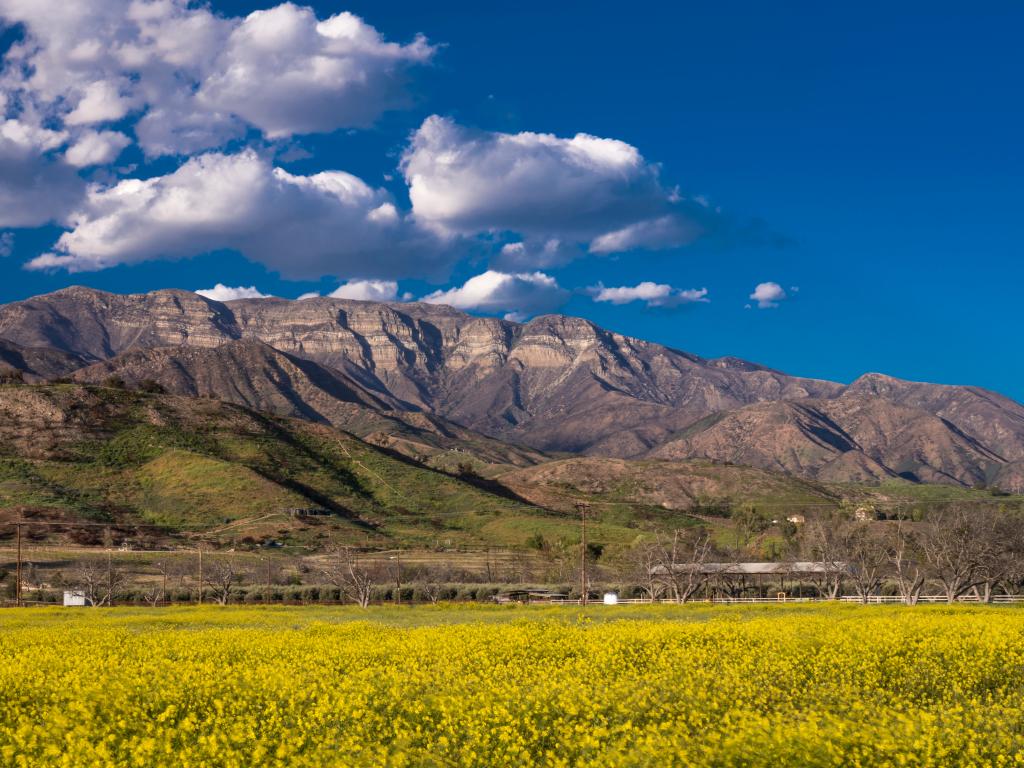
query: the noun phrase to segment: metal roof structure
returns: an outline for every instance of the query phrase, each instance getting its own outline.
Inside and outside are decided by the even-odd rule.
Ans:
[[[673,568],[676,572],[685,572],[694,570],[706,575],[733,575],[737,576],[760,575],[818,575],[847,569],[847,564],[843,562],[799,561],[783,562],[767,562],[687,563],[676,564]],[[668,569],[662,565],[651,567],[651,575],[664,575]]]

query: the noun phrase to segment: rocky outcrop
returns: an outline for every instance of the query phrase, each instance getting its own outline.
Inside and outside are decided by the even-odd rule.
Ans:
[[[75,372],[71,378],[82,383],[101,384],[112,379],[119,379],[129,388],[135,389],[145,384],[153,384],[170,393],[195,397],[212,397],[274,414],[330,423],[343,422],[357,405],[380,410],[392,410],[392,402],[367,391],[356,383],[315,363],[285,354],[262,342],[254,340],[228,341],[217,347],[172,346],[133,350]]]
[[[116,384],[131,389],[148,388],[188,397],[214,398],[265,413],[325,423],[346,430],[374,444],[421,460],[443,452],[461,453],[487,464],[527,466],[547,459],[542,453],[487,438],[436,416],[402,409],[392,397],[369,390],[340,372],[283,352],[255,339],[243,339],[212,347],[175,346],[133,350],[76,371],[72,377],[76,382],[91,384]]]
[[[973,436],[1004,458],[1013,461],[1024,459],[1024,406],[1000,394],[972,386],[947,386],[906,381],[875,373],[861,376],[845,390],[845,394],[882,398],[887,401],[929,412],[954,424],[966,433]]]
[[[76,287],[0,307],[0,337],[22,345],[50,346],[98,363],[132,349],[172,346],[211,348],[240,339],[256,339],[278,350],[341,372],[366,390],[395,399],[408,409],[428,411],[493,435],[545,447],[583,450],[626,429],[648,430],[648,439],[655,439],[667,411],[674,412],[673,426],[708,414],[750,403],[789,397],[826,396],[842,389],[840,384],[792,377],[749,363],[727,359],[712,361],[614,333],[579,318],[546,316],[521,324],[490,318],[476,318],[444,306],[417,303],[389,304],[320,298],[299,301],[252,299],[218,303],[185,291],[168,290],[125,296]]]
[[[833,482],[868,482],[898,477],[917,482],[957,484],[968,486],[984,485],[997,478],[1006,460],[947,421],[924,410],[896,404],[878,397],[868,397],[853,391],[828,400],[805,399],[753,405],[710,418],[689,427],[681,436],[650,451],[651,457],[671,459],[695,456],[733,462]]]

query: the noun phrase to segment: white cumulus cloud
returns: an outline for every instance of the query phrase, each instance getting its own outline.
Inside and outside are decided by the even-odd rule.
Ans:
[[[459,125],[450,119],[435,115],[427,118],[414,134],[401,162],[416,218],[446,232],[466,233],[510,231],[543,242],[553,239],[591,243],[591,249],[601,253],[638,248],[657,248],[684,244],[699,235],[702,225],[690,212],[703,206],[683,201],[676,190],[664,187],[659,178],[659,167],[646,161],[635,147],[621,141],[580,133],[571,138],[528,132],[513,134],[477,131]]]
[[[569,292],[560,287],[555,278],[541,272],[525,273],[506,273],[490,270],[466,280],[463,285],[446,290],[436,291],[420,300],[428,303],[448,305],[459,309],[480,311],[486,313],[509,313],[512,319],[523,319],[534,314],[552,311],[563,305],[569,297]]]
[[[82,90],[82,95],[76,107],[63,117],[66,125],[88,125],[100,123],[117,121],[126,116],[131,109],[132,103],[131,99],[122,95],[117,84],[101,80],[87,84]]]
[[[114,131],[87,131],[79,136],[75,142],[65,153],[65,158],[67,162],[76,167],[81,167],[105,165],[114,161],[120,155],[121,151],[132,143],[129,137],[122,133]]]
[[[396,300],[398,296],[398,284],[394,281],[372,280],[354,280],[342,285],[328,295],[332,297],[353,300],[387,302]]]
[[[618,305],[639,301],[643,302],[649,307],[676,307],[684,304],[709,302],[707,288],[697,289],[676,289],[670,285],[645,281],[633,286],[607,287],[600,284],[589,289],[594,301],[611,303]]]
[[[406,104],[409,69],[430,62],[436,49],[420,36],[407,44],[389,42],[361,18],[345,11],[320,21],[312,9],[288,2],[241,17],[219,17],[202,4],[181,0],[0,0],[0,21],[23,25],[25,37],[10,48],[0,80],[0,88],[28,109],[68,127],[102,125],[130,116],[140,119],[136,134],[149,155],[191,153],[217,147],[253,126],[271,138],[371,125],[383,111]]]
[[[787,298],[787,293],[778,283],[769,281],[758,284],[752,294],[748,297],[757,302],[758,309],[766,309],[778,307],[780,302]]]
[[[286,3],[267,10],[253,12],[231,31],[225,48],[199,89],[197,100],[217,111],[235,114],[274,138],[300,133],[326,132],[345,126],[367,127],[386,109],[402,106],[407,100],[403,86],[408,66],[429,62],[435,50],[420,36],[407,46],[386,42],[374,28],[347,11],[319,22],[312,10]]]
[[[0,0],[0,28],[18,27],[0,65],[0,229],[58,224],[65,230],[50,250],[29,262],[28,268],[85,271],[155,259],[174,259],[231,249],[289,278],[315,280],[332,275],[350,280],[331,295],[391,301],[398,299],[397,278],[445,279],[470,250],[487,250],[489,270],[458,287],[434,293],[457,306],[522,315],[555,307],[569,295],[545,272],[587,255],[678,247],[718,231],[722,217],[701,198],[687,198],[661,180],[661,168],[628,142],[586,134],[508,133],[474,130],[441,115],[428,116],[412,135],[399,163],[412,207],[400,211],[390,192],[338,169],[298,176],[272,164],[270,157],[301,159],[304,151],[294,136],[370,126],[386,111],[410,104],[409,77],[433,61],[438,48],[421,35],[394,42],[357,15],[344,11],[323,18],[304,4],[284,1],[239,17],[217,10],[207,0]],[[112,167],[123,153],[142,166],[137,178],[122,178],[135,170]],[[684,302],[687,292],[671,289],[658,306]]]
[[[230,287],[218,282],[213,288],[207,289],[201,289],[194,291],[197,294],[213,300],[222,302],[241,299],[262,298],[267,298],[270,294],[264,294],[258,290],[253,286],[245,287],[241,286],[237,287]]]
[[[293,175],[273,166],[253,150],[231,155],[212,153],[193,158],[171,174],[145,179],[127,179],[111,186],[93,185],[70,219],[71,229],[60,237],[52,251],[29,262],[29,268],[86,271],[159,258],[181,258],[223,249],[235,250],[291,278],[317,279],[324,275],[360,275],[368,277],[429,276],[442,272],[460,255],[398,213],[388,193],[342,171],[327,171],[308,176]]]

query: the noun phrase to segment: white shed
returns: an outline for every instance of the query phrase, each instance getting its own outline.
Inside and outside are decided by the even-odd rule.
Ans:
[[[88,605],[87,597],[84,591],[72,590],[65,590],[63,594],[63,605],[66,607],[84,607]]]

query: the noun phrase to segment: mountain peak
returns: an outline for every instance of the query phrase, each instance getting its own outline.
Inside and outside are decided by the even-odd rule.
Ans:
[[[171,392],[233,399],[281,414],[347,424],[356,406],[389,415],[412,413],[537,449],[633,458],[650,454],[696,455],[824,478],[908,475],[922,480],[968,484],[999,477],[1011,463],[1024,461],[1024,406],[985,390],[908,382],[878,373],[865,374],[850,385],[797,377],[734,357],[704,358],[609,331],[584,318],[550,314],[522,323],[472,316],[447,306],[425,303],[367,302],[321,297],[301,302],[272,298],[217,302],[180,289],[124,296],[74,286],[36,300],[0,306],[0,340],[6,341],[4,363],[38,377],[65,375],[92,363],[75,377],[95,382],[114,375],[128,380],[157,379]]]

